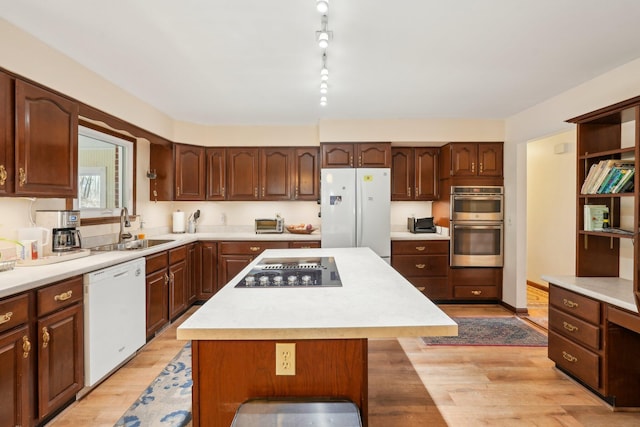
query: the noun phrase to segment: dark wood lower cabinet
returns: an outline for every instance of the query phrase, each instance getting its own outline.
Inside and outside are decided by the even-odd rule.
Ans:
[[[0,335],[0,393],[2,400],[0,407],[0,426],[18,426],[29,425],[30,420],[29,413],[30,404],[29,393],[29,368],[31,357],[31,345],[28,325],[25,325]]]
[[[201,274],[198,282],[197,291],[197,300],[207,300],[219,290],[218,281],[218,263],[217,242],[201,242]]]
[[[151,338],[169,322],[168,295],[169,278],[167,270],[168,266],[168,254],[166,251],[146,257],[146,331],[147,339]]]

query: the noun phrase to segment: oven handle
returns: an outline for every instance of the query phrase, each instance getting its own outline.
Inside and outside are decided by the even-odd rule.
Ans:
[[[459,229],[463,228],[467,229],[471,228],[476,229],[501,229],[504,225],[502,221],[498,222],[492,222],[488,221],[480,222],[470,222],[452,221],[451,224],[453,229],[457,228]]]
[[[489,200],[496,200],[500,201],[504,199],[504,196],[497,196],[499,195],[493,196],[484,196],[470,195],[466,195],[454,194],[456,195],[451,195],[452,199],[455,200],[478,200],[482,201]]]

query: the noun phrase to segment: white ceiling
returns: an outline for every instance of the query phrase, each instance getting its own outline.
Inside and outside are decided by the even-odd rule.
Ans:
[[[314,37],[322,22],[313,0],[0,0],[0,16],[177,120],[207,124],[314,124],[323,119],[505,118],[640,56],[640,0],[330,0],[329,27],[334,36],[328,50],[329,90],[327,107],[319,106],[321,54]]]

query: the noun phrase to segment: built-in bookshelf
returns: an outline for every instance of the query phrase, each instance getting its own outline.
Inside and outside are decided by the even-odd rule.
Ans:
[[[577,137],[576,228],[576,277],[616,277],[633,280],[637,296],[638,286],[639,251],[634,244],[639,228],[638,202],[639,198],[639,180],[635,167],[640,151],[640,96],[569,120],[577,125]],[[608,224],[602,227],[598,217],[604,210]]]

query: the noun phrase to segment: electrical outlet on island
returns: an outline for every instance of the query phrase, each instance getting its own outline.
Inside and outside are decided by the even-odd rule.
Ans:
[[[276,375],[285,375],[294,376],[296,366],[295,343],[275,343],[276,355]]]

